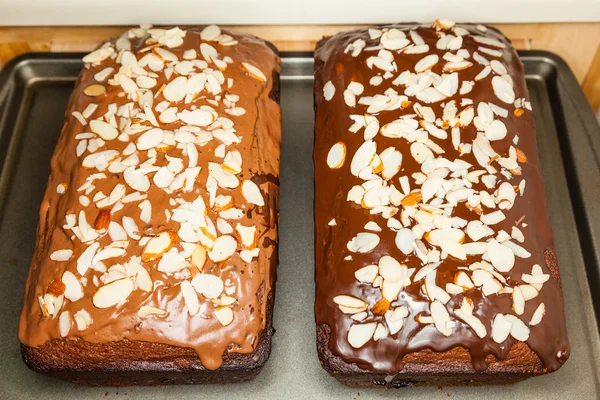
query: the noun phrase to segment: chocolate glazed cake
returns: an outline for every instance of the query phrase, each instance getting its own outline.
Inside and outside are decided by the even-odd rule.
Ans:
[[[77,81],[51,165],[51,174],[41,207],[37,241],[28,278],[19,329],[23,359],[31,369],[69,381],[89,385],[152,385],[156,384],[238,382],[256,376],[270,354],[277,247],[280,136],[279,79],[280,61],[273,46],[255,37],[223,31],[213,25],[205,28],[133,29],[84,57],[85,67]]]
[[[559,369],[569,356],[560,280],[537,151],[534,123],[524,77],[523,66],[508,40],[494,28],[439,20],[432,25],[388,25],[337,34],[319,42],[315,55],[315,235],[317,348],[322,366],[344,384],[359,387],[398,387],[414,385],[448,385],[510,383]]]

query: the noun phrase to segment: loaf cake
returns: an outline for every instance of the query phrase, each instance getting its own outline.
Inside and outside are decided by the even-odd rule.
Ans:
[[[359,387],[399,387],[415,385],[451,385],[509,383],[559,369],[569,355],[560,279],[536,146],[534,123],[521,61],[507,39],[494,28],[439,19],[432,25],[387,25],[337,34],[319,41],[315,55],[315,258],[317,346],[322,367],[344,384]]]
[[[278,187],[281,122],[279,103],[279,60],[275,47],[251,35],[231,33],[213,25],[203,28],[133,29],[82,58],[85,65],[75,86],[51,164],[51,173],[40,211],[37,239],[27,283],[19,330],[23,360],[31,369],[73,382],[90,385],[147,385],[173,383],[211,383],[244,381],[257,375],[270,354],[274,292],[277,260]]]

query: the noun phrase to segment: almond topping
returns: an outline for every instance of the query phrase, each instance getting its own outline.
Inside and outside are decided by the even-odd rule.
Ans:
[[[110,222],[111,213],[110,209],[104,209],[100,210],[95,220],[94,225],[94,229],[100,231],[106,230],[109,226],[111,221]]]
[[[149,240],[144,249],[141,257],[143,262],[150,262],[158,259],[166,252],[171,248],[177,239],[177,234],[173,232],[168,231],[164,231],[160,233],[160,234]]]

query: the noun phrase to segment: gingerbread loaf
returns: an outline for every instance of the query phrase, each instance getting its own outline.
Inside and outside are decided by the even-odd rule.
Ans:
[[[399,387],[415,385],[451,385],[509,383],[559,369],[569,356],[562,292],[536,144],[536,133],[521,61],[508,40],[494,28],[439,19],[432,25],[394,24],[336,34],[319,42],[315,55],[315,258],[317,345],[321,365],[341,382],[356,387]]]
[[[36,245],[28,277],[19,330],[23,359],[31,369],[73,382],[91,385],[151,385],[156,384],[237,382],[255,377],[269,356],[272,333],[272,319],[277,259],[278,187],[281,122],[279,103],[280,61],[273,46],[251,35],[231,33],[213,25],[203,28],[133,29],[84,57],[85,66],[75,86],[51,165],[51,173],[41,208]]]

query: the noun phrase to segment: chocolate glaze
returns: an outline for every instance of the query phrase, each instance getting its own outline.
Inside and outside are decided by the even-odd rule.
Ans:
[[[232,195],[236,205],[245,204],[246,211],[255,210],[239,222],[248,225],[255,225],[259,233],[258,245],[261,249],[259,256],[250,263],[243,262],[237,254],[225,262],[215,264],[208,259],[202,272],[217,274],[225,281],[229,278],[236,288],[234,296],[238,301],[233,308],[234,321],[223,327],[212,314],[213,306],[208,300],[200,299],[201,311],[192,318],[188,313],[178,285],[182,280],[157,271],[158,260],[143,264],[150,274],[154,285],[152,293],[134,290],[124,305],[99,310],[92,303],[92,297],[97,289],[91,282],[93,274],[100,275],[91,269],[87,272],[88,284],[84,286],[84,298],[74,303],[65,300],[61,310],[69,310],[72,315],[83,308],[90,313],[93,322],[84,332],[72,327],[66,340],[79,339],[94,343],[117,342],[124,340],[152,342],[194,349],[206,369],[217,369],[222,363],[224,352],[251,353],[257,348],[261,331],[270,325],[266,294],[273,292],[277,258],[278,190],[280,135],[280,110],[277,95],[280,60],[270,46],[255,36],[225,32],[240,42],[234,46],[222,46],[212,43],[223,57],[228,56],[234,60],[225,73],[225,77],[234,79],[233,87],[226,91],[239,95],[238,105],[246,110],[245,115],[233,117],[227,115],[221,102],[215,110],[233,120],[238,134],[243,137],[241,143],[231,146],[241,153],[243,161],[240,179],[251,179],[259,183],[266,205],[257,209],[246,202],[239,188],[226,191],[219,188],[219,193]],[[94,170],[85,170],[75,153],[76,134],[88,131],[70,113],[83,110],[93,101],[99,105],[94,117],[105,113],[110,103],[121,105],[130,101],[116,95],[121,87],[111,88],[101,97],[88,97],[82,91],[89,85],[96,82],[93,75],[109,66],[119,69],[114,60],[109,60],[83,70],[76,85],[67,110],[66,120],[51,162],[51,171],[46,192],[40,208],[38,236],[29,274],[19,328],[19,339],[25,346],[38,347],[51,340],[61,340],[57,319],[43,318],[36,298],[45,293],[51,281],[60,278],[66,269],[76,273],[76,259],[87,246],[70,239],[71,233],[63,229],[66,214],[77,213],[82,209],[76,190]],[[173,208],[169,203],[169,195],[153,185],[147,193],[152,203],[152,220],[148,225],[140,222],[138,202],[130,203],[110,217],[119,222],[123,216],[135,217],[140,230],[150,234],[168,230],[177,231],[179,223],[167,220],[163,210]],[[202,194],[211,219],[215,220],[216,211],[208,209],[208,197],[205,186],[208,173],[207,161],[220,161],[213,153],[219,142],[216,138],[198,150],[201,170],[192,192],[177,194],[188,202]],[[200,56],[200,28],[188,28],[182,46],[167,49],[182,59],[183,51],[194,48]],[[122,174],[108,174],[108,179],[95,182],[98,189],[108,194],[116,183],[124,183]],[[132,256],[141,254],[142,246],[131,240],[125,256],[111,259],[108,265],[125,262]],[[136,313],[142,305],[157,307],[169,312],[164,316],[150,316],[141,320]],[[241,67],[243,61],[253,64],[270,78],[265,83],[253,78]],[[54,262],[48,256],[57,249],[73,249],[74,255],[69,262]],[[146,38],[131,41],[134,54],[145,46]],[[113,139],[105,148],[124,149],[127,144]],[[179,157],[187,164],[187,158],[178,149],[170,148],[167,154]],[[55,188],[62,182],[69,183],[65,194],[58,195]],[[96,217],[93,203],[85,209],[89,220]],[[163,73],[159,73],[157,89],[168,81]],[[176,129],[180,123],[161,125],[163,129]],[[100,239],[101,246],[111,243],[107,235]],[[181,103],[174,104],[180,111],[189,106]],[[158,152],[158,166],[166,154]],[[139,155],[142,163],[145,159],[145,153]],[[195,102],[198,106],[205,103],[201,100]],[[154,102],[163,101],[162,96]]]
[[[328,350],[335,357],[366,370],[394,375],[402,371],[406,362],[410,364],[428,351],[449,353],[458,348],[466,349],[470,355],[473,370],[482,371],[498,360],[506,360],[517,341],[510,337],[501,345],[491,339],[491,322],[497,313],[513,314],[510,294],[484,296],[477,288],[463,293],[474,301],[475,314],[485,325],[488,335],[482,340],[464,323],[453,315],[453,310],[460,307],[464,294],[454,295],[445,307],[457,324],[451,336],[445,337],[432,325],[421,325],[413,318],[422,311],[429,316],[429,300],[420,292],[421,282],[406,287],[392,306],[406,305],[410,313],[399,332],[376,342],[371,340],[360,349],[353,348],[346,338],[353,321],[333,303],[333,296],[346,294],[366,300],[370,307],[381,298],[380,289],[357,281],[353,272],[364,266],[377,263],[380,257],[387,254],[410,267],[421,267],[421,262],[412,254],[407,257],[394,245],[395,234],[385,227],[385,220],[346,200],[346,195],[353,186],[363,182],[349,172],[351,157],[364,141],[362,131],[354,134],[347,130],[352,123],[348,114],[363,114],[367,107],[359,104],[351,109],[345,103],[341,93],[351,81],[359,81],[366,88],[361,96],[371,96],[393,87],[402,95],[402,87],[394,87],[389,78],[376,88],[368,84],[375,72],[367,67],[365,59],[377,52],[363,50],[356,58],[343,52],[347,45],[358,39],[366,40],[366,47],[378,45],[379,40],[371,40],[366,29],[336,34],[319,42],[315,55],[315,146],[314,151],[315,175],[315,272],[316,290],[315,309],[316,323],[330,330]],[[532,254],[529,259],[516,258],[515,267],[505,276],[509,284],[521,283],[521,274],[530,272],[535,263],[552,276],[544,285],[538,297],[527,302],[521,319],[527,323],[541,301],[546,304],[546,314],[539,325],[531,327],[531,334],[526,343],[541,360],[543,366],[530,357],[515,356],[514,361],[524,372],[544,372],[556,370],[565,362],[569,354],[561,287],[537,150],[533,114],[528,110],[518,118],[513,114],[514,106],[500,102],[493,92],[490,75],[476,84],[472,92],[463,96],[455,95],[445,101],[456,100],[460,111],[460,98],[471,98],[475,106],[480,102],[491,102],[509,110],[509,116],[502,120],[509,131],[505,139],[492,142],[495,151],[502,155],[507,153],[515,135],[519,136],[518,148],[526,154],[529,163],[522,164],[522,177],[515,176],[508,182],[517,186],[523,177],[526,181],[525,195],[518,196],[512,209],[505,211],[506,219],[493,228],[508,232],[523,215],[526,228],[519,226],[526,239],[522,245]],[[474,34],[495,38],[506,43],[501,60],[513,80],[516,98],[529,98],[522,64],[507,38],[491,27],[484,33],[477,30],[475,25],[460,25]],[[371,220],[383,227],[380,244],[367,254],[351,253],[345,246]],[[403,154],[402,169],[396,177],[407,175],[411,182],[411,189],[415,187],[411,174],[420,170],[420,166],[410,154],[408,142],[404,139],[387,138],[379,134],[373,139],[377,144],[378,152],[392,145]],[[443,288],[460,268],[477,260],[469,255],[467,262],[447,258],[438,269],[437,285]],[[332,144],[342,140],[347,146],[346,162],[341,169],[330,169],[325,161]],[[414,64],[427,54],[407,55],[393,52],[399,73],[408,69],[414,72]],[[437,36],[434,29],[422,26],[416,30],[430,46],[429,54],[438,54],[441,60],[445,51],[436,49]],[[404,110],[387,111],[377,114],[381,126],[396,119],[401,115],[414,113],[412,106]],[[473,80],[483,67],[474,62],[474,66],[459,72],[460,81]],[[449,142],[433,138],[445,151],[444,157],[452,160],[460,156]],[[470,220],[479,218],[460,202],[453,215]],[[476,135],[473,124],[461,129],[461,143],[471,143]],[[334,84],[337,94],[329,101],[324,100],[323,87],[328,80]],[[472,54],[479,46],[471,36],[466,36],[462,47]],[[440,366],[439,372],[448,370],[452,356],[430,360]],[[478,164],[471,152],[460,157],[477,168]],[[442,114],[441,103],[428,104],[438,117]],[[363,322],[380,321],[384,318],[370,314]],[[443,61],[433,67],[433,72],[441,74]],[[386,25],[385,27],[408,28],[412,25]],[[336,226],[327,226],[332,217],[338,222]],[[473,186],[475,190],[486,187],[480,183]],[[352,255],[353,261],[344,261],[347,255]]]

